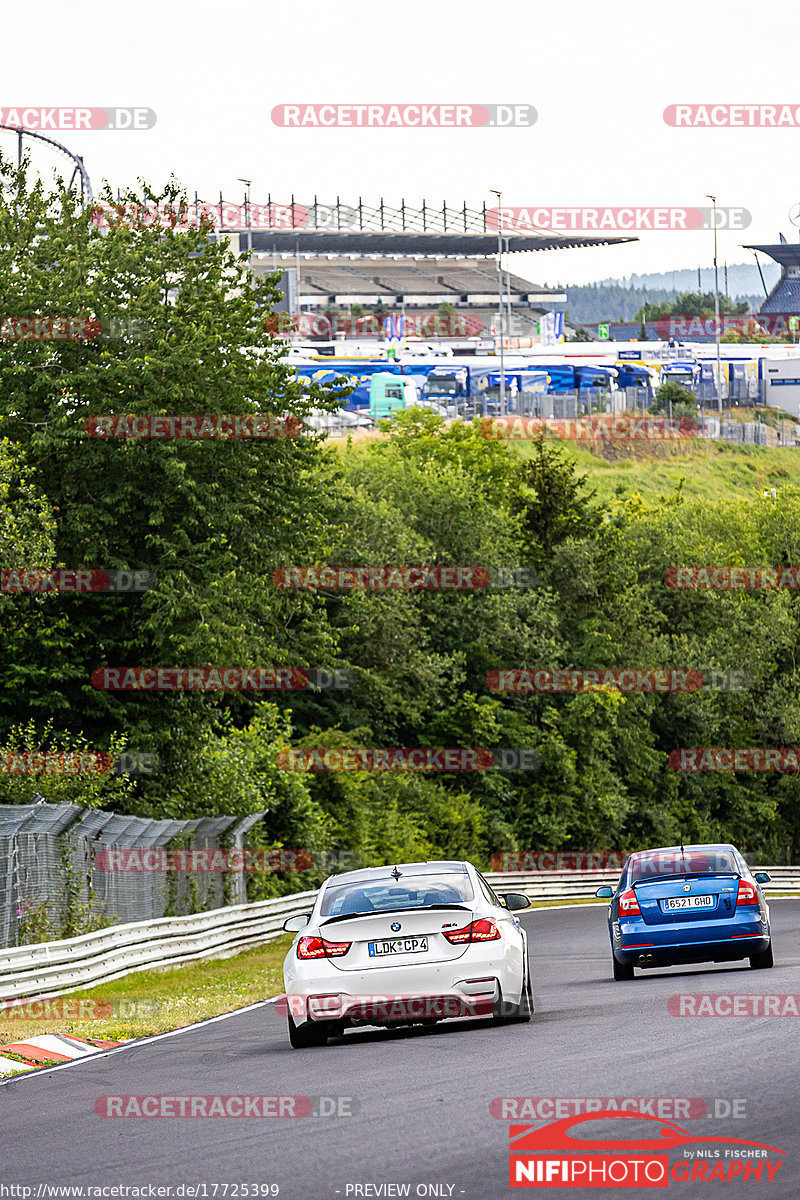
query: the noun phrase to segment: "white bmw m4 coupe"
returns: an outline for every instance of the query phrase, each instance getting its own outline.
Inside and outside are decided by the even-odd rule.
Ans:
[[[447,1018],[489,1016],[497,1023],[530,1020],[533,1009],[526,936],[514,911],[530,907],[530,900],[519,892],[498,896],[470,862],[440,861],[369,868],[329,877],[320,888],[312,911],[288,917],[283,928],[298,933],[284,961],[290,1044],[296,1048],[325,1045],[329,1036],[340,1036],[347,1027],[362,1025],[393,1027],[413,1024],[432,1025]]]

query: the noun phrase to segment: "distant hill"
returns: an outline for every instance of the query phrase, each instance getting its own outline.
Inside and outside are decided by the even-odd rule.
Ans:
[[[685,268],[666,272],[635,275],[621,279],[608,279],[600,281],[604,285],[621,285],[628,288],[667,289],[671,292],[708,291],[714,289],[714,271],[713,266],[700,268],[701,285],[698,289],[698,268]],[[727,269],[727,294],[733,298],[751,295],[763,296],[764,292],[756,263],[728,264]],[[761,264],[767,288],[771,289],[777,281],[781,269],[777,264],[761,256]],[[725,292],[725,266],[719,265],[719,283],[721,292]]]
[[[621,279],[610,279],[586,285],[567,285],[565,289],[568,298],[566,307],[569,321],[574,324],[590,324],[602,321],[630,321],[645,302],[655,303],[673,299],[679,294],[698,290],[698,271],[686,268],[668,272],[634,275]],[[736,264],[728,267],[727,294],[733,300],[747,300],[751,310],[757,310],[766,297],[756,266],[752,264]],[[761,263],[767,288],[771,289],[777,281],[781,269],[774,263]],[[700,290],[706,292],[714,290],[714,267],[700,270]],[[724,269],[719,269],[720,294],[726,294]]]

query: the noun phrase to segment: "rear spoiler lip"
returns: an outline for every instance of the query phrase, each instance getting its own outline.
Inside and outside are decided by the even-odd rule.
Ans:
[[[389,917],[397,913],[404,913],[427,912],[433,910],[458,910],[471,912],[475,911],[467,904],[442,903],[422,906],[414,906],[410,908],[350,914],[341,914],[326,918],[318,922],[320,928],[325,925],[350,919],[359,920],[365,917]]]
[[[684,872],[665,875],[657,875],[650,879],[638,879],[631,886],[634,888],[640,884],[652,883],[683,879],[703,879],[732,878],[741,879],[745,877],[735,870],[721,871],[711,873],[707,872]]]

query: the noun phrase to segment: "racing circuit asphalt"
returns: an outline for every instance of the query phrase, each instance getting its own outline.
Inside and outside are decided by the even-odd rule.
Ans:
[[[613,983],[604,906],[541,910],[521,915],[528,933],[536,1013],[530,1024],[495,1027],[483,1021],[448,1022],[432,1030],[352,1030],[323,1049],[291,1050],[284,1016],[271,1004],[60,1069],[11,1080],[0,1087],[0,1183],[35,1185],[174,1185],[206,1183],[206,1200],[214,1200],[213,1184],[276,1183],[284,1200],[330,1200],[403,1194],[379,1185],[410,1184],[409,1194],[488,1200],[520,1194],[508,1186],[508,1123],[489,1115],[493,1097],[693,1097],[746,1100],[746,1118],[676,1121],[698,1135],[744,1138],[779,1148],[786,1156],[773,1182],[670,1182],[670,1194],[683,1198],[761,1196],[774,1200],[800,1196],[798,1017],[675,1017],[666,1008],[675,993],[800,993],[800,900],[773,900],[771,907],[776,967],[765,972],[724,964],[638,973],[634,982]],[[95,1099],[107,1095],[289,1095],[354,1097],[359,1110],[354,1116],[289,1119],[229,1118],[103,1118],[94,1113]],[[657,1191],[539,1188],[536,1193],[606,1198],[661,1194]],[[659,1127],[637,1119],[624,1136],[654,1137]]]

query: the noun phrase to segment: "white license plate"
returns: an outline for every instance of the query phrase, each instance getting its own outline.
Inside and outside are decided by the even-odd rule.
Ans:
[[[423,952],[428,950],[428,937],[402,938],[367,943],[369,956],[388,956],[399,954]]]
[[[697,908],[712,907],[714,904],[714,897],[710,895],[698,895],[685,897],[667,899],[664,903],[664,907],[666,911],[678,909]]]

